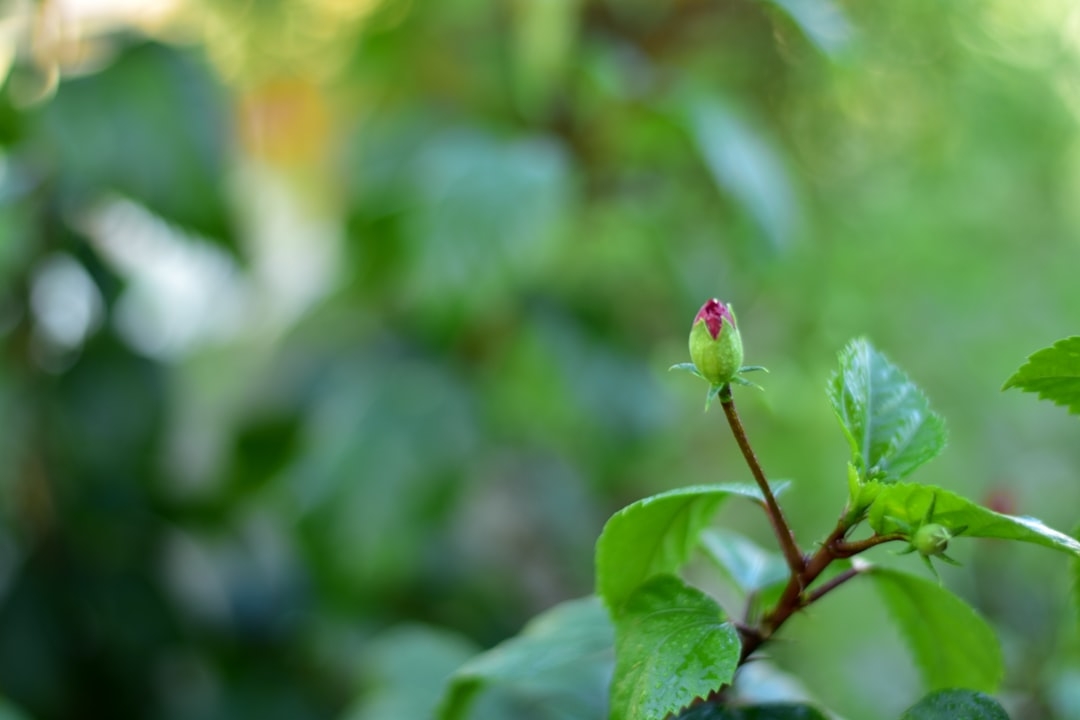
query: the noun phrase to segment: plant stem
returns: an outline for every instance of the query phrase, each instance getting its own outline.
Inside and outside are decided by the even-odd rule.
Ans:
[[[826,594],[858,575],[863,570],[857,567],[851,567],[827,581],[823,583],[813,591],[806,595],[802,603],[804,607],[809,605],[819,600]]]
[[[766,513],[794,579],[800,577],[806,568],[806,559],[797,544],[793,534],[769,486],[763,470],[750,445],[749,441],[734,404],[729,385],[725,385],[720,394],[721,404],[734,437],[762,493],[766,507]]]
[[[884,535],[875,535],[860,541],[846,542],[841,539],[835,542],[833,546],[833,553],[836,558],[849,558],[875,546],[885,543],[907,539],[903,533],[892,533]]]
[[[810,558],[803,569],[797,573],[793,572],[776,606],[762,619],[758,634],[753,636],[745,636],[740,661],[740,665],[763,643],[770,638],[791,615],[806,606],[803,591],[838,557],[834,554],[836,545],[842,542],[850,528],[842,518],[834,529],[818,549]]]
[[[762,644],[770,638],[791,615],[818,600],[832,590],[859,574],[860,570],[856,568],[846,570],[809,593],[804,592],[833,561],[851,557],[883,543],[906,539],[902,533],[875,535],[860,541],[847,542],[844,538],[854,525],[842,517],[834,529],[813,555],[809,559],[801,572],[792,574],[776,606],[762,619],[757,633],[743,633],[742,663]]]

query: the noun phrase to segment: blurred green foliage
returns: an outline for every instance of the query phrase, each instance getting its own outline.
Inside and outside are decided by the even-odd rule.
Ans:
[[[60,18],[68,4],[4,3],[13,58],[0,99],[0,692],[32,718],[415,718],[438,697],[435,685],[459,660],[516,632],[529,617],[560,600],[591,592],[593,544],[607,515],[633,499],[670,487],[747,478],[718,417],[700,415],[699,385],[664,369],[685,359],[685,333],[701,301],[715,295],[737,307],[749,363],[769,365],[764,392],[740,401],[748,428],[771,475],[795,480],[786,500],[801,540],[824,534],[846,493],[845,444],[825,399],[825,380],[843,343],[865,333],[923,387],[950,427],[951,448],[917,478],[1069,528],[1080,505],[1080,426],[1061,411],[997,389],[1028,353],[1078,329],[1080,249],[1080,43],[1077,10],[1064,0],[854,3],[837,0],[382,0],[188,0],[151,22],[132,9],[106,23]],[[1061,558],[1033,549],[961,541],[944,579],[997,624],[1007,653],[1006,701],[1014,718],[1080,718],[1074,683],[1080,668]],[[868,589],[846,591],[792,625],[776,656],[828,706],[849,717],[896,716],[916,695],[917,680]],[[732,510],[723,522],[769,543],[762,517]],[[418,679],[400,695],[403,665]]]

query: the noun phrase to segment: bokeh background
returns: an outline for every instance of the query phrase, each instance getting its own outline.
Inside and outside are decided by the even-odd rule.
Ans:
[[[515,633],[537,611],[592,590],[592,546],[607,515],[635,498],[682,484],[748,479],[719,413],[702,415],[703,386],[666,368],[684,360],[690,319],[714,295],[736,306],[750,362],[769,366],[764,391],[738,395],[745,422],[770,475],[793,479],[788,512],[804,543],[827,533],[846,495],[845,446],[823,393],[836,353],[851,336],[866,335],[922,386],[950,426],[950,450],[915,476],[1067,530],[1080,521],[1080,420],[1000,385],[1030,352],[1080,329],[1080,12],[1070,0],[904,0],[3,0],[0,4],[0,685],[10,718],[223,718],[382,720],[422,716],[449,667]],[[944,580],[998,626],[1010,665],[1002,695],[1016,718],[1080,718],[1080,662],[1065,558],[1041,549],[972,540],[955,548],[966,567],[943,570]],[[920,694],[917,675],[871,590],[853,584],[790,625],[774,656],[824,703],[849,718],[891,718]],[[768,544],[763,517],[733,505],[720,520]]]

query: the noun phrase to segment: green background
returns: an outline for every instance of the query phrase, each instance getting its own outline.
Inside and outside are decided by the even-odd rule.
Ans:
[[[1080,521],[1080,423],[1060,409],[999,387],[1031,352],[1080,329],[1080,17],[1069,2],[646,0],[191,0],[98,16],[50,3],[0,3],[7,32],[0,130],[0,692],[31,718],[385,718],[418,716],[448,667],[514,633],[537,611],[592,590],[592,547],[607,516],[638,497],[682,485],[750,479],[718,411],[702,415],[703,385],[666,367],[686,360],[686,336],[697,308],[713,295],[736,307],[748,363],[769,366],[764,392],[738,391],[743,420],[770,477],[795,480],[784,501],[805,546],[829,531],[846,495],[846,445],[826,402],[825,381],[847,339],[863,334],[917,382],[949,424],[950,449],[914,477],[1067,530]],[[1080,718],[1079,667],[1065,558],[1038,548],[972,539],[949,548],[966,566],[942,570],[944,580],[999,628],[1009,671],[1001,694],[1014,718]],[[848,717],[894,717],[921,694],[916,675],[872,588],[855,582],[788,626],[772,654],[827,706]],[[721,521],[768,544],[764,518],[732,502]],[[878,549],[872,559],[919,567]]]

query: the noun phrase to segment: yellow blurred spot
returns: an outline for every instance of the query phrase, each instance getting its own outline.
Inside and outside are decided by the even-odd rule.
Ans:
[[[324,159],[332,133],[331,113],[324,93],[315,83],[302,78],[272,80],[254,87],[239,98],[239,133],[241,142],[250,155],[278,166],[298,166]]]

